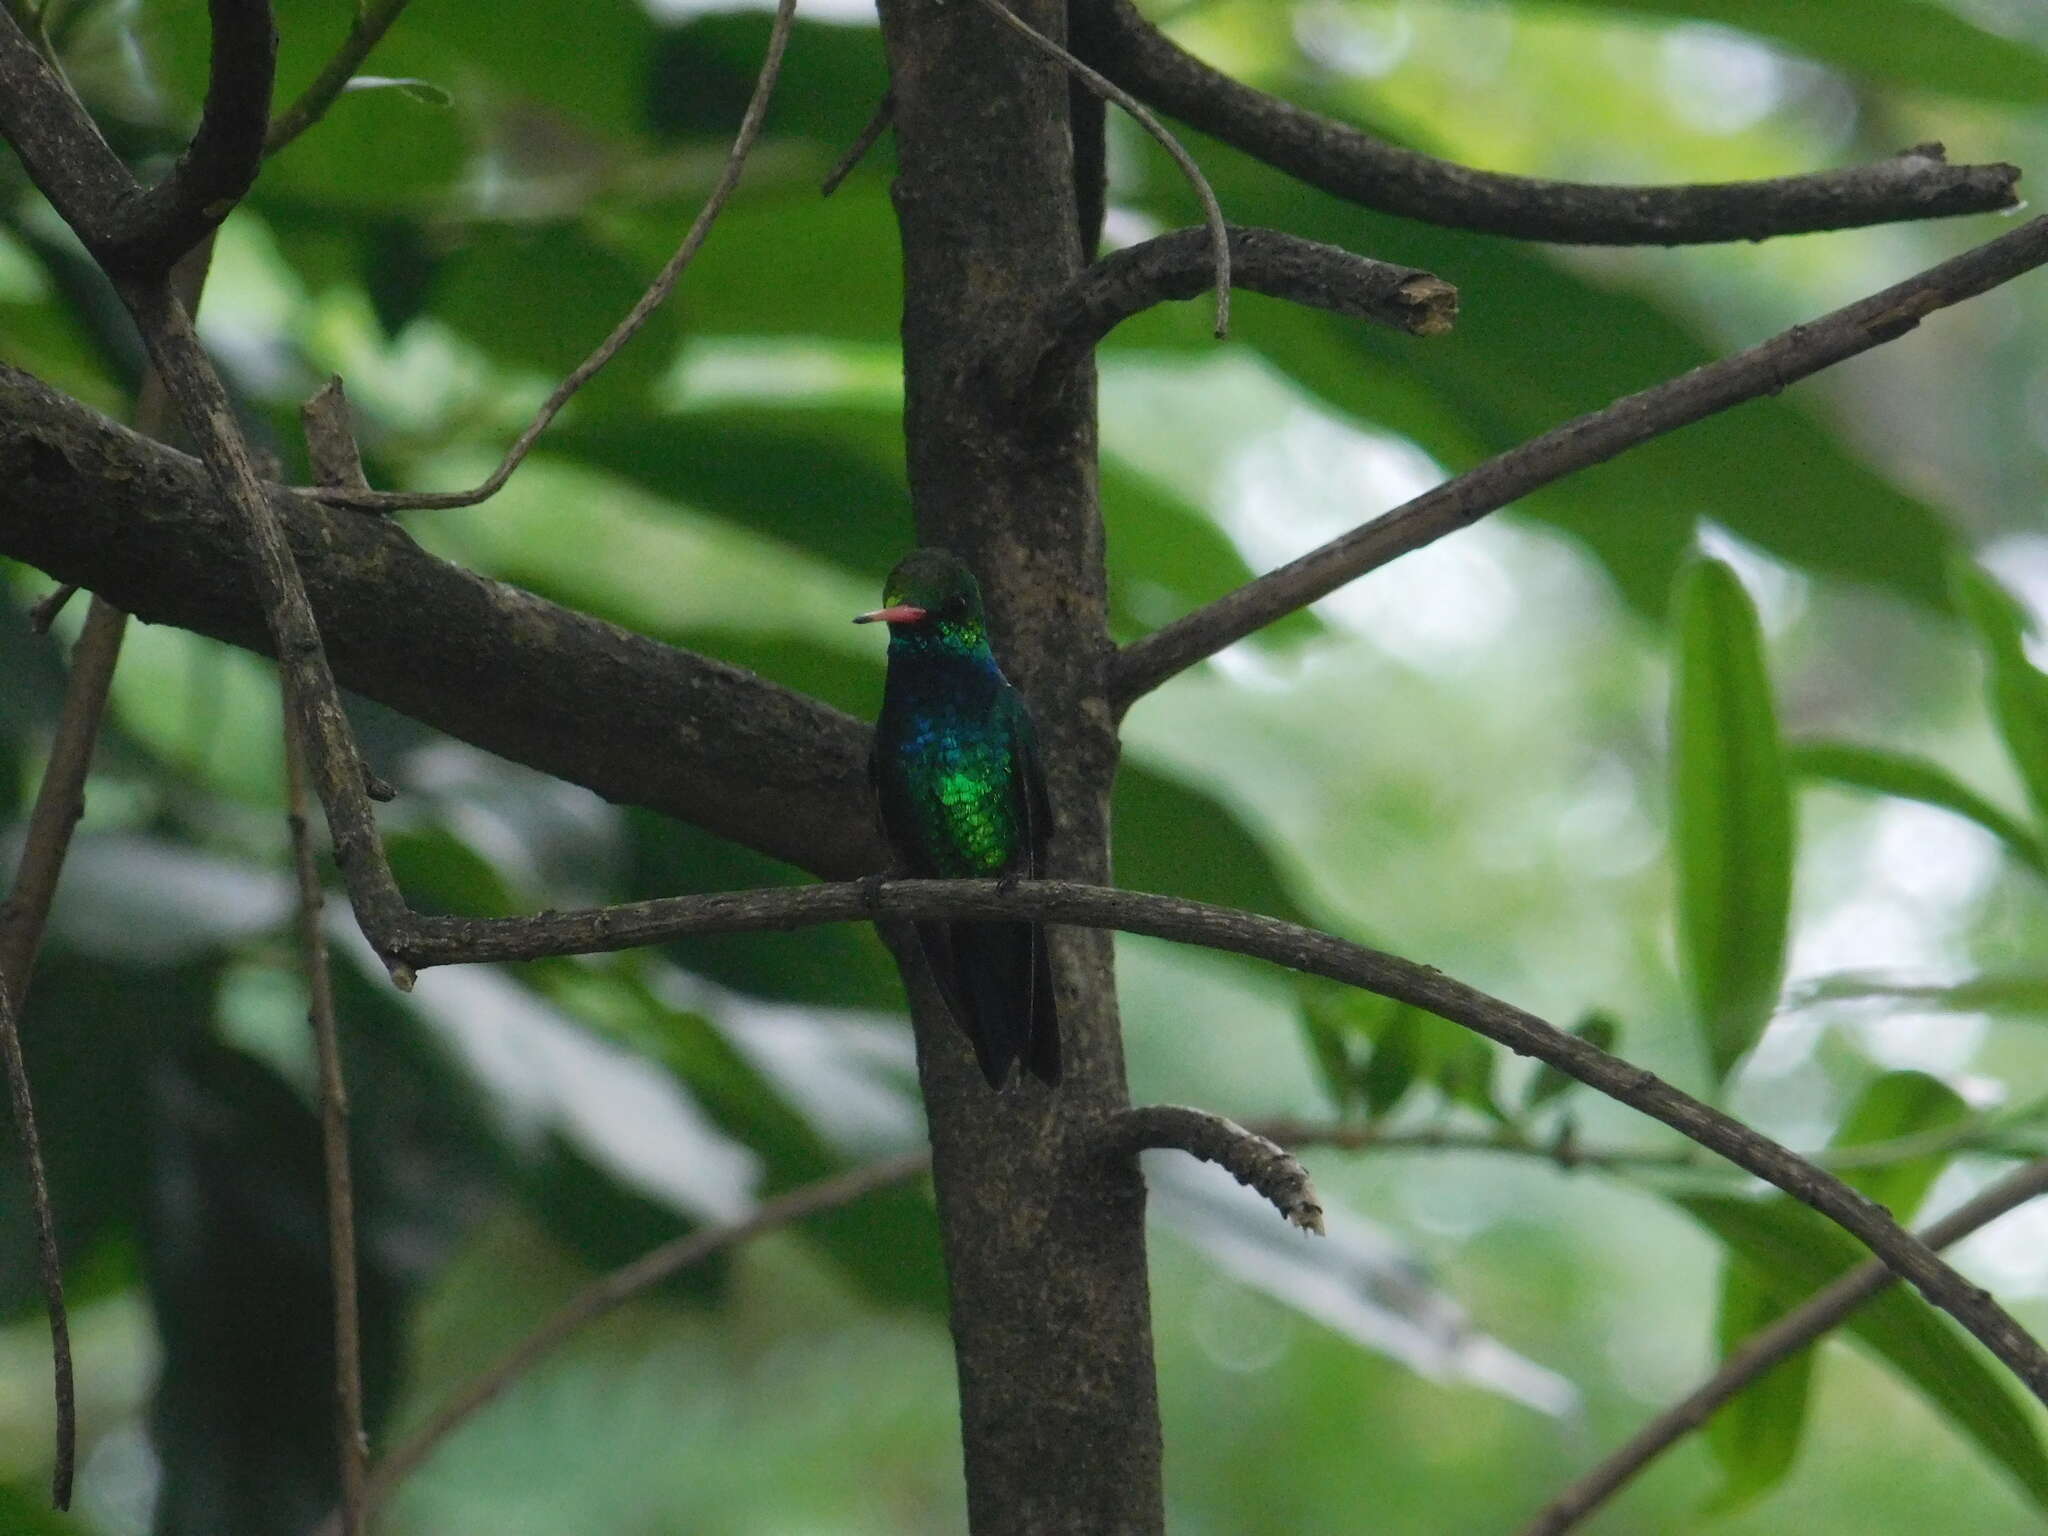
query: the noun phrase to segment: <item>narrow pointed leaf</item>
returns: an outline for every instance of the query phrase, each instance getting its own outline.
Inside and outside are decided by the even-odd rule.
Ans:
[[[1992,715],[2040,823],[2048,825],[2048,676],[2033,664],[2026,654],[2027,613],[2008,592],[1975,566],[1958,560],[1951,572],[1958,608],[1976,631],[1987,664],[1987,690]]]
[[[1910,1382],[1970,1441],[2006,1470],[2036,1506],[2048,1510],[2048,1461],[2033,1419],[1998,1372],[1916,1292],[1895,1285],[1857,1311],[1846,1325],[1849,1335]],[[1716,1195],[1680,1195],[1675,1201],[1748,1265],[1774,1306],[1787,1311],[1869,1256],[1860,1244],[1831,1224],[1784,1198],[1758,1200]]]
[[[1676,660],[1670,716],[1673,850],[1677,864],[1679,952],[1696,1019],[1716,1077],[1723,1077],[1760,1036],[1773,1011],[1782,974],[1789,912],[1794,828],[1790,796],[1756,611],[1733,571],[1718,561],[1700,561],[1681,578],[1676,607]]]
[[[1725,1480],[1706,1505],[1710,1513],[1726,1513],[1752,1503],[1780,1483],[1791,1470],[1804,1428],[1814,1354],[1807,1349],[1763,1373],[1707,1422],[1706,1439]],[[1784,1311],[1748,1265],[1731,1254],[1724,1260],[1716,1325],[1718,1348],[1724,1357],[1754,1333],[1774,1322]]]
[[[1906,753],[1836,741],[1809,741],[1788,745],[1787,760],[1790,771],[1801,777],[1908,799],[1946,810],[1973,822],[1997,838],[2013,856],[2035,872],[2048,877],[2048,852],[2035,832],[1932,761]]]

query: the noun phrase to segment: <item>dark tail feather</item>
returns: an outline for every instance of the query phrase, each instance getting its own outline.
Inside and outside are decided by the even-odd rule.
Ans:
[[[1044,1082],[1055,1085],[1060,1079],[1059,1045],[1050,974],[1041,931],[1033,925],[1016,923],[920,924],[926,954],[949,1006],[973,1047],[983,1073],[992,1088],[1001,1089],[1019,1058]],[[943,931],[923,933],[926,927]]]
[[[1031,1030],[1025,1058],[1028,1069],[1049,1087],[1058,1085],[1062,1077],[1061,1045],[1049,946],[1043,928],[1034,925],[1029,928],[1032,938]]]

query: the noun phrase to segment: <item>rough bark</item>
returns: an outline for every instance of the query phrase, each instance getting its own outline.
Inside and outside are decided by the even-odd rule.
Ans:
[[[919,540],[958,551],[982,577],[999,655],[1039,720],[1057,827],[1051,868],[1068,879],[1107,878],[1108,800],[1118,749],[1106,689],[1111,658],[1096,485],[1092,364],[1049,404],[1025,414],[1009,403],[999,367],[1018,323],[1074,278],[1082,259],[1068,123],[1068,84],[1059,69],[978,8],[889,0],[881,12],[895,95],[899,174],[893,189],[905,254],[906,441]],[[1030,1083],[993,1096],[951,1025],[924,1006],[915,1010],[951,1289],[970,1515],[976,1536],[1045,1531],[1152,1532],[1162,1529],[1160,1443],[1145,1261],[1142,1183],[1134,1161],[1087,1157],[1104,1121],[1128,1107],[1109,942],[1104,934],[1055,931],[1067,1080],[1055,1094]],[[1053,39],[1065,35],[1061,7],[1038,0],[1017,13]]]
[[[281,489],[275,491],[338,678],[344,686],[464,740],[589,788],[609,799],[675,815],[819,874],[850,877],[880,869],[884,858],[868,812],[864,772],[867,732],[860,722],[739,668],[658,643],[432,557],[389,520],[326,511]],[[90,589],[148,622],[168,623],[267,654],[270,645],[249,573],[245,535],[196,460],[144,438],[17,371],[0,364],[0,553]]]

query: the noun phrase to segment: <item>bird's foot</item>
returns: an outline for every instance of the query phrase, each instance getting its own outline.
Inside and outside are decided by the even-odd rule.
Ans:
[[[859,881],[861,906],[871,914],[879,909],[882,888],[891,876],[885,871],[862,876]]]

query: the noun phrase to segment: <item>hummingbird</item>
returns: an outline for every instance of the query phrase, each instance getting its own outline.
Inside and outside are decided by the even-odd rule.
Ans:
[[[1038,877],[1053,824],[1032,718],[1023,696],[1005,678],[991,649],[979,585],[967,565],[949,553],[925,548],[904,558],[885,580],[884,607],[856,616],[855,623],[885,622],[890,634],[884,696],[869,763],[884,837],[903,868],[915,876],[933,878]],[[1001,1090],[1018,1060],[1048,1086],[1061,1081],[1060,1048],[1052,980],[1044,932],[1029,922],[927,920],[914,924],[925,958],[949,1012],[969,1040],[990,1087]]]

